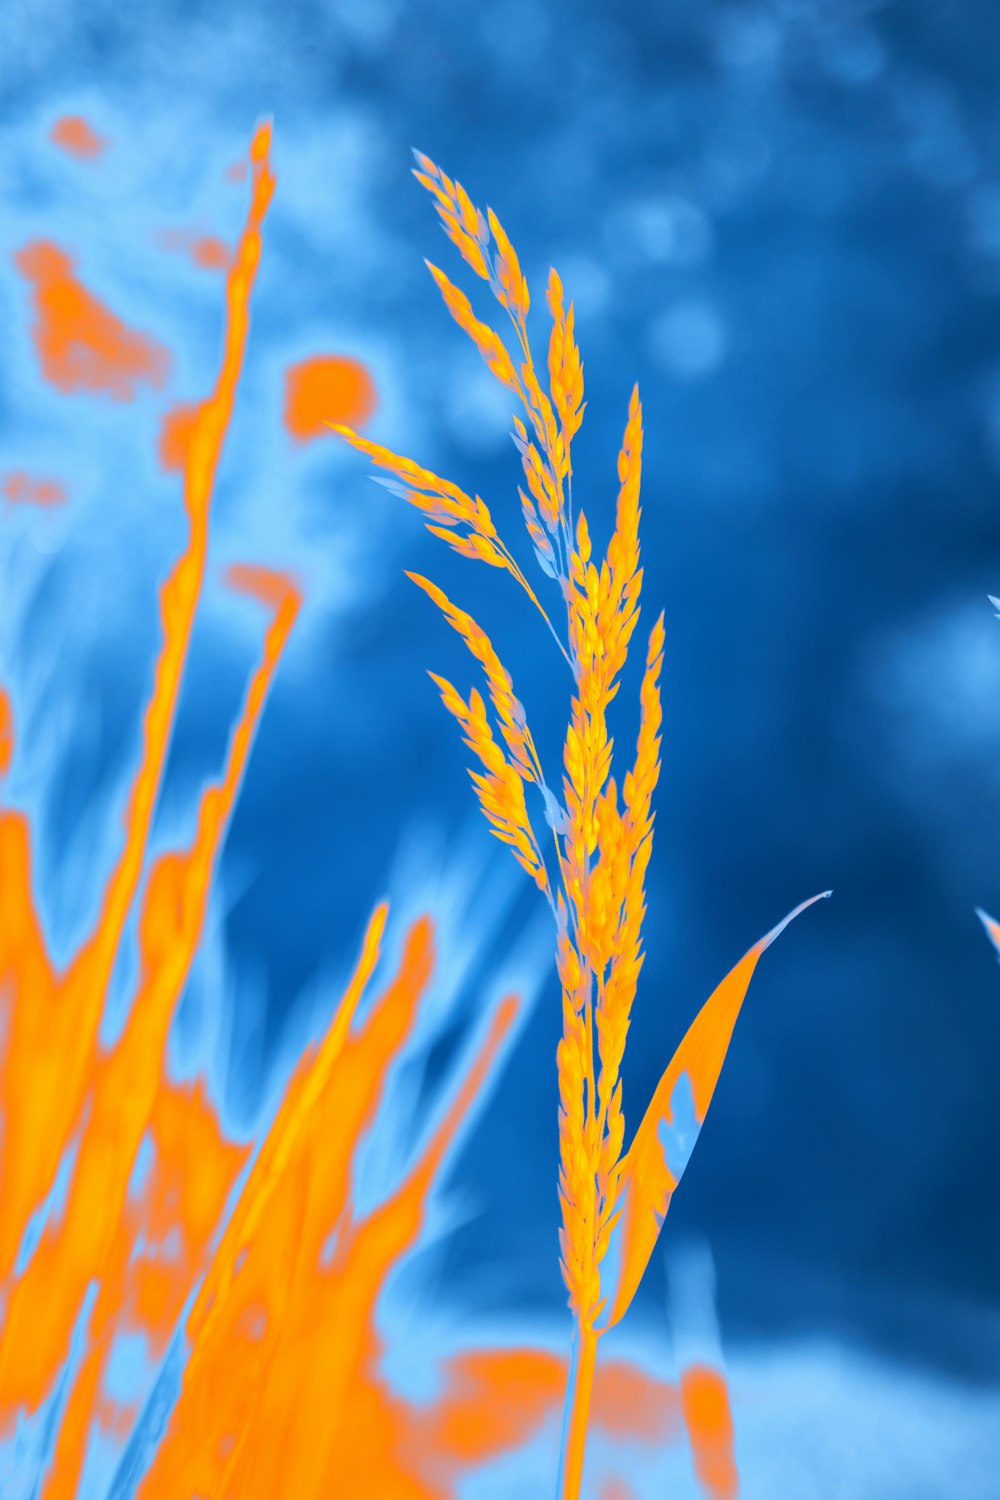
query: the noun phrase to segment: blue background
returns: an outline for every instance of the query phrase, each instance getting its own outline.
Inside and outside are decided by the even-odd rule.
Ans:
[[[225,942],[236,979],[266,996],[265,1054],[320,972],[345,963],[404,843],[424,838],[429,866],[477,839],[460,742],[422,668],[472,683],[462,648],[401,569],[430,573],[490,631],[554,765],[570,681],[540,626],[503,578],[452,558],[332,441],[297,452],[280,426],[282,369],[305,352],[345,352],[367,360],[382,397],[369,433],[482,494],[515,536],[517,467],[504,402],[441,306],[421,258],[463,275],[408,167],[415,144],[500,213],[541,306],[547,265],[556,264],[576,305],[589,405],[577,453],[578,497],[604,542],[616,494],[615,459],[633,380],[645,401],[644,624],[666,609],[664,760],[649,897],[647,954],[625,1064],[625,1117],[636,1121],[694,1010],[747,947],[802,897],[834,887],[763,959],[671,1227],[706,1234],[716,1253],[726,1338],[828,1334],[979,1380],[1000,1376],[1000,973],[972,909],[1000,909],[1000,629],[985,595],[1000,590],[1000,10],[988,3],[641,4],[363,0],[363,4],[7,5],[0,68],[5,228],[0,303],[12,339],[0,385],[4,468],[38,464],[65,477],[73,496],[58,548],[12,558],[23,647],[24,695],[44,660],[50,685],[77,683],[74,756],[61,764],[42,862],[56,927],[84,920],[78,874],[93,829],[73,812],[85,794],[112,795],[109,767],[129,762],[156,634],[151,588],[180,539],[177,486],[154,463],[162,394],[123,412],[92,398],[66,402],[38,386],[10,250],[47,231],[76,253],[82,279],[175,351],[171,399],[207,390],[219,342],[222,284],[155,249],[154,232],[181,222],[232,237],[244,195],[222,178],[261,115],[273,116],[277,193],[268,223],[244,385],[219,488],[218,551],[290,563],[304,576],[309,604],[265,718],[224,860]],[[470,1213],[436,1254],[451,1293],[479,1312],[557,1309],[554,1055],[560,1008],[551,978],[451,1181]],[[164,816],[217,757],[254,640],[220,601],[197,644]],[[57,159],[45,136],[56,115],[78,109],[115,144],[94,169]],[[526,881],[497,946],[538,915]],[[663,1303],[663,1267],[655,1260],[639,1301],[651,1320]],[[620,697],[619,740],[634,739],[634,676]]]

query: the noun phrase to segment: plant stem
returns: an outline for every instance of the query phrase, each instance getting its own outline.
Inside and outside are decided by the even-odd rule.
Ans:
[[[562,1436],[559,1477],[558,1500],[578,1500],[582,1479],[585,1447],[596,1357],[597,1337],[593,1329],[578,1324],[574,1332],[571,1362],[568,1376]]]

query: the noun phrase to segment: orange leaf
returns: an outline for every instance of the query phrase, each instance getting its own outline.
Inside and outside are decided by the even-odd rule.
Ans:
[[[801,904],[750,949],[712,994],[693,1022],[662,1077],[618,1173],[617,1188],[620,1217],[611,1238],[601,1274],[608,1300],[597,1331],[602,1333],[619,1322],[629,1306],[647,1266],[673,1194],[687,1164],[710,1105],[742,1003],[760,955],[799,913],[831,892],[825,892]]]

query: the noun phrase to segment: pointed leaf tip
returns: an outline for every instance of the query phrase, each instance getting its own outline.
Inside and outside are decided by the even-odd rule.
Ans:
[[[809,907],[818,902],[832,896],[832,890],[827,890],[803,901],[790,912],[755,945],[755,951],[762,953],[787,928],[790,923]]]

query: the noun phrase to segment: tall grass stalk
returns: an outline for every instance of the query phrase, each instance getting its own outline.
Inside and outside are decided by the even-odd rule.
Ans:
[[[637,625],[642,581],[639,545],[642,407],[633,389],[617,464],[619,488],[613,529],[604,555],[595,554],[587,517],[574,503],[572,445],[584,416],[583,366],[560,276],[550,270],[546,292],[549,328],[546,362],[536,362],[529,335],[530,292],[516,253],[494,211],[479,211],[461,186],[418,152],[415,176],[432,197],[446,234],[501,308],[500,331],[477,316],[468,297],[435,265],[428,266],[447,308],[516,403],[512,435],[521,460],[520,509],[537,565],[555,588],[563,619],[555,624],[482,500],[412,461],[341,426],[335,429],[385,472],[382,483],[423,512],[429,531],[462,555],[508,573],[541,617],[571,669],[573,681],[560,772],[547,776],[514,683],[483,628],[429,579],[410,573],[463,640],[482,670],[487,698],[474,688],[465,697],[445,678],[431,674],[478,765],[470,774],[483,813],[550,903],[556,926],[556,961],[562,989],[563,1034],[558,1046],[560,1262],[574,1324],[574,1351],[567,1388],[559,1483],[561,1500],[574,1500],[580,1491],[598,1338],[624,1315],[641,1278],[713,1092],[738,1011],[758,956],[781,928],[757,943],[708,1001],[685,1037],[625,1155],[621,1065],[643,954],[646,874],[652,847],[652,799],[660,771],[662,614],[647,639],[639,698],[641,715],[636,749],[618,785],[608,719]]]

